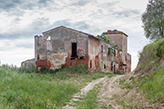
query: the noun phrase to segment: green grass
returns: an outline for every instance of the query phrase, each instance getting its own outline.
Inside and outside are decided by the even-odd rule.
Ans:
[[[152,74],[150,74],[138,79],[136,83],[135,81],[135,85],[138,86],[139,86],[139,87],[143,92],[146,96],[147,100],[151,102],[156,102],[160,103],[164,102],[164,66],[160,67],[159,68],[157,71],[153,72],[150,73]]]
[[[100,85],[101,84],[97,85],[85,95],[81,97],[80,101],[74,101],[76,104],[77,109],[97,109],[97,106],[99,102],[98,101],[98,97],[97,96],[99,92]]]
[[[144,47],[144,48],[141,54],[140,55],[139,64],[136,69],[135,73],[140,73],[140,75],[138,79],[134,79],[131,81],[135,84],[134,85],[140,88],[146,96],[147,100],[151,102],[156,102],[160,103],[164,102],[164,66],[161,66],[162,62],[163,64],[164,52],[164,39],[160,39]]]
[[[153,70],[155,71],[160,65],[160,59],[164,57],[164,39],[159,39],[161,40],[158,40],[144,47],[143,51],[142,52],[141,54],[140,52],[139,64],[136,69],[135,73],[145,74],[145,73],[150,71]],[[143,72],[140,72],[141,71]]]
[[[38,73],[34,73],[34,69],[29,69],[31,70],[21,68],[17,68],[14,66],[3,65],[0,69],[0,108],[7,109],[11,109],[20,108],[24,109],[25,108],[46,109],[48,108],[52,109],[59,108],[59,109],[72,99],[73,94],[74,94],[80,91],[80,89],[87,85],[87,83],[104,76],[112,76],[114,75],[110,73],[96,72],[88,72],[88,70],[84,69],[85,70],[81,69],[80,71],[76,70],[77,68],[72,69],[74,70],[62,68],[64,69],[60,69],[64,71],[60,71],[53,73],[43,73],[45,74]]]

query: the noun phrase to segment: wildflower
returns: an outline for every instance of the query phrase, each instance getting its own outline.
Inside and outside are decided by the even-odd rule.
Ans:
[[[32,101],[34,101],[33,98]]]
[[[12,101],[14,102],[14,98]]]
[[[29,99],[29,96],[27,96],[27,99]]]
[[[21,102],[20,103],[21,105]]]
[[[17,98],[14,99],[17,100]]]
[[[29,107],[31,107],[30,105]]]

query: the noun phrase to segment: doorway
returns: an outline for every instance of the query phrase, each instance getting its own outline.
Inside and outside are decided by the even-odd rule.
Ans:
[[[71,60],[75,60],[73,59],[78,58],[77,53],[77,43],[72,43],[72,51]]]

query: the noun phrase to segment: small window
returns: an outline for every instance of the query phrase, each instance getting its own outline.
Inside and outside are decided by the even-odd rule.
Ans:
[[[127,56],[125,56],[125,61],[127,61]]]
[[[51,40],[51,36],[48,36],[47,40]]]
[[[114,50],[114,56],[116,56],[116,50]]]
[[[92,68],[92,60],[90,60],[90,68]]]
[[[113,69],[113,62],[111,62],[111,72]]]
[[[39,60],[39,56],[38,55],[37,60]]]
[[[106,69],[106,65],[104,63],[104,69]]]
[[[103,53],[103,45],[101,45],[101,53]]]
[[[111,53],[111,49],[109,47],[108,49],[108,55],[112,54]]]

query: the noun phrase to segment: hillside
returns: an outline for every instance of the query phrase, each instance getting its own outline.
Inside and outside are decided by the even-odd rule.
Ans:
[[[137,75],[138,81],[137,86],[141,87],[140,88],[146,96],[146,97],[149,102],[158,103],[164,105],[163,102],[164,104],[164,39],[159,39],[161,40],[156,40],[156,41],[144,47],[143,51],[140,54],[139,62],[134,72],[135,75]]]

